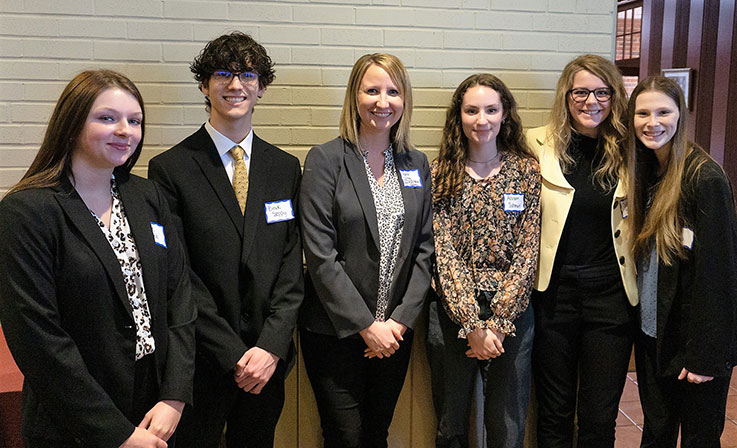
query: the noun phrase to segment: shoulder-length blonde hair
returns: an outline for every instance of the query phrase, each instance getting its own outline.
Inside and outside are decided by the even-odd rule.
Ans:
[[[629,223],[633,237],[633,254],[638,261],[647,256],[652,247],[654,236],[658,258],[670,266],[676,257],[682,258],[686,255],[682,245],[682,228],[684,224],[680,208],[682,198],[684,194],[683,187],[698,173],[700,166],[710,158],[704,151],[693,151],[697,146],[686,139],[688,114],[683,93],[675,82],[662,76],[651,76],[639,83],[632,93],[628,105],[628,128],[626,148],[629,177],[628,206],[630,212]],[[640,94],[653,91],[663,93],[673,100],[677,107],[679,114],[676,132],[671,140],[672,144],[667,161],[667,165],[660,180],[656,185],[649,210],[647,210],[648,190],[656,179],[659,165],[653,150],[646,147],[637,138],[633,123],[636,109],[636,100]]]
[[[503,123],[497,136],[497,146],[499,151],[510,152],[522,157],[535,158],[534,154],[527,144],[523,133],[523,129],[516,102],[512,94],[505,84],[496,76],[486,73],[479,73],[470,76],[460,83],[453,95],[447,111],[442,140],[437,162],[437,169],[433,185],[433,199],[438,200],[453,197],[461,193],[466,160],[468,156],[468,140],[463,131],[461,113],[463,98],[468,89],[478,86],[485,86],[497,92],[500,98],[503,114]]]
[[[131,93],[137,100],[143,113],[141,123],[141,139],[133,153],[124,164],[114,170],[118,173],[128,173],[134,166],[141,153],[145,131],[145,115],[143,98],[138,89],[129,78],[115,71],[101,69],[81,72],[68,83],[59,98],[50,119],[44,138],[37,154],[27,171],[18,183],[11,188],[8,194],[25,189],[49,187],[58,185],[61,179],[71,174],[71,155],[77,144],[92,106],[99,95],[106,89],[117,88]]]
[[[600,144],[603,150],[603,155],[593,174],[594,179],[604,190],[611,190],[615,187],[624,167],[624,160],[620,146],[623,142],[626,132],[624,122],[627,104],[626,94],[620,72],[612,62],[598,55],[587,54],[576,57],[565,66],[558,81],[554,103],[551,111],[550,124],[551,133],[547,138],[552,139],[552,144],[564,172],[569,172],[575,162],[568,152],[573,130],[573,118],[569,109],[568,102],[569,92],[573,85],[573,81],[576,74],[581,71],[587,71],[599,78],[613,91],[610,100],[610,113],[603,123],[599,125]]]
[[[409,135],[413,103],[412,96],[412,90],[408,74],[403,64],[396,56],[382,53],[375,53],[361,56],[354,65],[349,78],[340,119],[340,133],[341,137],[351,143],[357,148],[361,148],[359,140],[361,121],[358,111],[358,95],[363,77],[370,66],[375,65],[385,70],[397,88],[403,100],[404,106],[401,118],[390,130],[390,140],[395,150],[400,153],[412,148]]]

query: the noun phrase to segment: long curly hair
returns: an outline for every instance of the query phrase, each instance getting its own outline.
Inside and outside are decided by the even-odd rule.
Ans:
[[[550,124],[551,133],[547,138],[552,140],[552,144],[564,172],[569,172],[575,163],[568,150],[574,127],[568,103],[569,92],[573,85],[574,78],[577,73],[585,70],[602,80],[612,91],[609,115],[599,127],[599,132],[603,153],[600,164],[594,169],[593,178],[604,190],[610,191],[615,188],[625,166],[623,152],[621,148],[626,134],[625,119],[627,107],[627,99],[621,75],[614,63],[598,55],[587,54],[576,57],[565,66],[558,81],[554,103],[551,111]]]
[[[497,146],[499,150],[515,154],[521,157],[535,158],[534,154],[527,144],[524,135],[521,120],[517,111],[517,104],[512,94],[505,84],[496,76],[486,73],[478,73],[468,77],[458,86],[453,95],[447,111],[440,150],[436,163],[436,174],[433,186],[433,197],[435,201],[456,196],[461,193],[465,166],[469,150],[468,140],[463,131],[462,125],[461,110],[464,95],[470,88],[478,86],[485,86],[497,92],[501,100],[504,120],[497,138]]]

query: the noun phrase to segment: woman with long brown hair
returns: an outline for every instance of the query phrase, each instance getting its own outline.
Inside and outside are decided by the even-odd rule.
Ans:
[[[644,417],[642,447],[675,448],[680,427],[681,447],[719,446],[724,424],[726,400],[733,366],[737,361],[737,219],[732,188],[724,171],[701,147],[687,140],[687,109],[682,91],[673,80],[654,75],[640,82],[630,97],[628,119],[629,211],[640,298],[640,328],[636,340],[636,360],[638,384]]]
[[[523,447],[530,388],[531,360],[534,320],[532,308],[528,306],[534,278],[539,244],[540,206],[540,173],[538,164],[524,137],[514,98],[504,83],[494,75],[482,73],[470,76],[460,84],[453,95],[447,114],[439,156],[431,166],[433,178],[433,225],[436,253],[434,284],[436,299],[431,302],[427,346],[431,369],[433,398],[438,421],[436,447],[468,447],[470,407],[475,376],[481,370],[484,386],[484,416],[487,446],[492,447]]]
[[[620,73],[612,62],[595,55],[582,55],[568,62],[559,79],[548,126],[529,130],[526,137],[539,159],[542,177],[541,207],[542,211],[539,266],[532,301],[535,312],[535,339],[533,351],[533,367],[538,405],[538,443],[540,447],[572,447],[574,437],[574,416],[578,416],[578,447],[613,447],[615,423],[632,347],[634,314],[637,297],[633,261],[628,253],[627,234],[621,230],[627,213],[624,185],[621,181],[625,171],[622,145],[625,134],[626,97]]]
[[[185,256],[169,217],[167,201],[152,183],[129,173],[141,151],[145,125],[143,99],[134,84],[123,75],[106,69],[81,72],[64,89],[52,115],[41,147],[29,170],[0,203],[0,316],[8,345],[24,377],[22,431],[27,447],[165,447],[177,426],[185,402],[191,402],[194,352],[194,308]]]

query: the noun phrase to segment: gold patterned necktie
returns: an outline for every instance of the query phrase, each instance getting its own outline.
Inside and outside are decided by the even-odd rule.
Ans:
[[[244,158],[244,150],[238,144],[229,151],[235,162],[233,178],[233,188],[242,213],[246,212],[245,211],[247,197],[249,182],[247,169]]]

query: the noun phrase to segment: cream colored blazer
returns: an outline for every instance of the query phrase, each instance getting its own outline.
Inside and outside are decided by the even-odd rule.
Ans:
[[[574,196],[575,190],[568,182],[563,173],[553,147],[547,141],[548,127],[544,126],[528,130],[526,134],[527,142],[538,157],[542,175],[541,204],[541,229],[540,252],[535,287],[539,291],[545,291],[549,285],[555,257],[562,233]],[[623,222],[627,215],[626,190],[620,180],[615,191],[612,204],[611,225],[613,242],[624,287],[629,301],[633,306],[639,304],[634,262],[629,245],[629,235]]]

